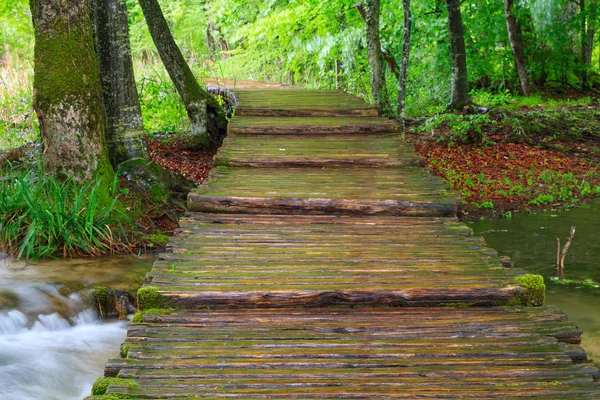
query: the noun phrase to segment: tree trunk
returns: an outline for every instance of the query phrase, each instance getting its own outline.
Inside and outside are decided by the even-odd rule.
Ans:
[[[588,6],[584,0],[580,0],[579,4],[580,8],[582,29],[580,34],[581,38],[581,51],[582,73],[581,79],[583,88],[589,88],[589,72],[591,68],[593,48],[594,39],[596,31],[598,12],[598,0],[591,0]]]
[[[34,105],[40,124],[41,135],[44,143],[43,160],[47,172],[52,173],[61,178],[71,177],[80,182],[96,179],[112,180],[114,175],[107,153],[104,140],[104,119],[100,80],[91,24],[88,2],[72,0],[30,0],[30,4],[35,34]]]
[[[515,0],[504,0],[504,9],[509,40],[517,67],[522,90],[525,96],[529,96],[536,91],[535,87],[529,76],[527,61],[524,50],[522,30],[514,12],[515,4],[514,5]]]
[[[410,0],[403,0],[404,23],[403,32],[403,40],[401,65],[399,77],[398,102],[398,121],[399,121],[403,139],[405,139],[405,130],[406,132],[405,121],[406,91],[408,71],[410,51],[412,19]]]
[[[199,85],[175,41],[173,37],[157,0],[138,0],[143,12],[152,37],[161,58],[184,104],[191,123],[191,140],[186,143],[191,147],[200,148],[207,148],[211,143],[217,143],[221,141],[226,132],[227,122],[226,114],[216,99]]]
[[[102,85],[102,92],[106,118],[106,140],[112,165],[115,169],[124,163],[133,160],[142,160],[149,163],[150,159],[143,137],[144,133],[140,103],[135,81],[129,39],[127,6],[124,0],[91,0],[92,16],[99,67]]]
[[[389,113],[390,109],[387,93],[384,68],[383,67],[383,55],[381,49],[381,44],[379,23],[380,15],[380,0],[365,0],[364,5],[358,2],[355,6],[366,23],[366,36],[369,64],[371,72],[371,81],[374,100],[375,104],[380,111],[384,113]]]
[[[472,103],[469,93],[468,86],[468,80],[464,34],[460,5],[460,0],[446,0],[448,15],[448,26],[450,38],[452,62],[452,77],[451,100],[448,108],[459,109]]]
[[[95,41],[102,86],[102,93],[106,122],[106,140],[111,162],[115,170],[119,169],[130,181],[145,189],[149,189],[150,183],[154,182],[173,192],[186,192],[194,185],[180,175],[163,169],[151,159],[145,142],[141,107],[135,81],[129,38],[127,5],[125,0],[90,0]]]

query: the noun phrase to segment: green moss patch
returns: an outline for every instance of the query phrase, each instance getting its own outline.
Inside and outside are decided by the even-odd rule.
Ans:
[[[94,383],[92,389],[92,396],[100,396],[105,395],[107,390],[109,386],[114,385],[121,386],[125,386],[129,388],[138,388],[139,386],[135,381],[131,379],[115,378],[98,378]]]
[[[539,275],[530,274],[527,274],[516,277],[514,280],[515,283],[523,287],[525,291],[520,297],[520,304],[527,306],[542,306],[545,301],[545,286],[543,277]]]
[[[163,309],[168,307],[168,302],[166,298],[161,295],[156,287],[146,286],[139,289],[137,294],[138,300],[138,304],[139,310]]]

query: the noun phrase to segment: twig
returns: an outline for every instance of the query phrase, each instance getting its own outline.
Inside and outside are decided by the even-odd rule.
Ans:
[[[560,270],[564,270],[564,261],[567,253],[569,249],[575,234],[575,226],[571,226],[570,232],[569,236],[565,245],[560,253],[560,256],[558,260],[558,269]],[[559,247],[558,250],[560,251],[560,239],[556,239],[558,240]],[[558,256],[558,251],[557,254]]]

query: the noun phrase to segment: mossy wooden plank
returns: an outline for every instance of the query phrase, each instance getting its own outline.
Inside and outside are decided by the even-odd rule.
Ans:
[[[380,118],[336,118],[332,117],[326,118],[308,118],[288,117],[284,118],[270,117],[238,117],[233,119],[228,128],[229,135],[270,135],[268,136],[291,134],[302,136],[313,135],[328,135],[337,134],[356,135],[361,135],[369,134],[368,138],[377,139],[370,134],[398,132],[399,128],[397,122]],[[308,141],[315,138],[304,138]]]
[[[424,166],[424,159],[410,148],[400,143],[400,139],[395,135],[379,135],[367,138],[354,136],[340,135],[308,139],[291,136],[262,136],[233,136],[226,139],[224,145],[215,158],[215,165],[223,166],[274,167],[341,166],[399,167],[406,166]]]
[[[338,91],[316,91],[297,89],[282,90],[274,89],[264,90],[245,90],[235,91],[238,102],[236,109],[236,116],[341,116],[378,117],[377,109],[354,96]]]

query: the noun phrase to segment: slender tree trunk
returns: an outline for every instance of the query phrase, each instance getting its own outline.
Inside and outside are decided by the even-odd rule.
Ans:
[[[514,12],[515,6],[515,0],[504,0],[504,9],[509,40],[517,67],[522,90],[525,96],[529,96],[536,91],[535,86],[531,81],[529,75],[527,61],[524,50],[523,37],[521,27]]]
[[[403,32],[403,40],[401,65],[399,77],[398,102],[398,121],[399,121],[403,139],[405,139],[405,116],[406,96],[406,92],[408,72],[410,52],[412,22],[412,18],[410,0],[403,0],[404,23]]]
[[[115,169],[124,163],[139,160],[149,163],[150,159],[143,137],[144,133],[140,103],[135,81],[129,39],[127,6],[125,0],[91,0],[92,16],[99,67],[102,85],[102,92],[106,118],[106,140],[110,159]]]
[[[387,92],[381,45],[379,21],[380,17],[380,0],[365,0],[364,3],[357,3],[355,6],[366,23],[366,35],[368,56],[371,73],[371,81],[373,94],[375,105],[379,108],[380,112],[387,113],[390,111],[390,107]]]
[[[594,39],[597,25],[598,11],[599,4],[598,0],[590,0],[589,5],[587,4],[585,0],[580,0],[579,2],[581,18],[581,50],[582,74],[581,78],[582,82],[582,87],[589,88],[589,72],[591,68],[593,48]]]
[[[127,5],[125,0],[90,0],[95,42],[102,85],[102,93],[106,122],[106,140],[110,159],[114,169],[122,171],[128,179],[144,189],[149,189],[150,183],[156,183],[173,192],[187,192],[194,185],[180,175],[163,169],[151,159],[145,142],[141,107],[135,81],[129,38]]]
[[[46,171],[62,178],[71,177],[81,182],[95,179],[112,180],[114,174],[107,153],[104,140],[104,128],[105,124],[101,94],[101,87],[95,50],[88,2],[73,0],[30,0],[30,4],[35,34],[34,105],[40,124],[41,135],[44,143],[43,159]]]
[[[216,99],[199,85],[175,41],[173,37],[157,0],[138,0],[143,12],[152,37],[161,58],[184,104],[191,123],[191,140],[187,143],[190,147],[205,148],[212,143],[220,142],[225,134],[227,125],[227,119],[224,111]]]
[[[460,4],[460,0],[446,0],[448,15],[448,26],[450,39],[452,62],[452,78],[451,101],[448,108],[459,109],[472,103],[469,93],[468,86],[468,79],[464,33]]]

